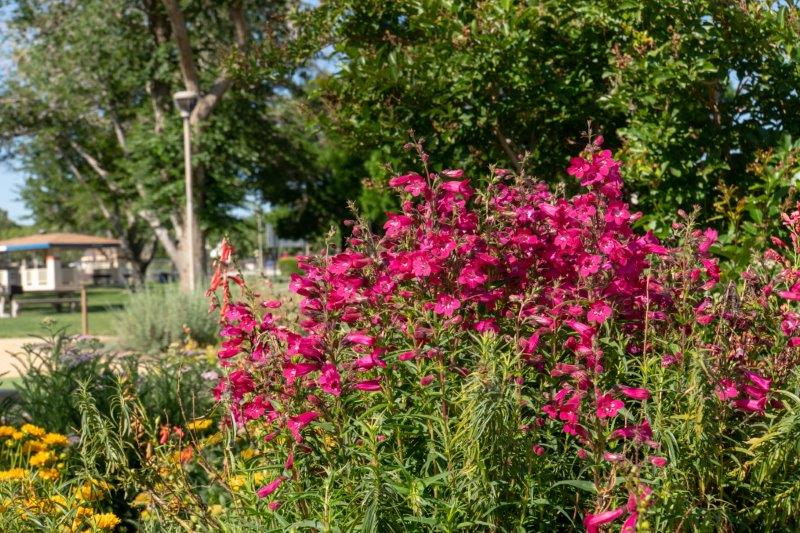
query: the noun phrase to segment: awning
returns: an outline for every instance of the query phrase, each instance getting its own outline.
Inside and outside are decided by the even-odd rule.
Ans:
[[[0,253],[4,253],[23,251],[45,250],[53,248],[65,248],[80,249],[99,248],[120,247],[120,241],[116,239],[83,234],[69,233],[51,233],[47,234],[39,234],[0,241]]]

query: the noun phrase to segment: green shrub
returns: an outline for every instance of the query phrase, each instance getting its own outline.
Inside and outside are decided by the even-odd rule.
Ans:
[[[149,289],[133,294],[124,311],[117,320],[116,329],[121,347],[141,352],[154,353],[164,350],[171,344],[183,340],[187,335],[201,345],[215,343],[215,336],[218,329],[216,315],[208,313],[208,305],[201,292],[191,294],[181,291],[176,285],[163,288]]]
[[[278,267],[280,271],[282,276],[288,277],[296,273],[301,273],[301,270],[298,265],[297,258],[293,256],[285,256],[278,259]]]

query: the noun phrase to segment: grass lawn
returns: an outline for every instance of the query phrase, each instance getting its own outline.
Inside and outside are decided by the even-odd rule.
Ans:
[[[47,318],[53,319],[55,328],[67,328],[67,333],[80,333],[81,321],[80,311],[70,312],[66,309],[56,312],[52,305],[45,304],[27,306],[23,305],[16,318],[0,318],[0,338],[24,337],[41,335],[44,331],[42,321]],[[95,335],[111,335],[115,333],[113,324],[115,315],[122,310],[129,297],[128,291],[120,288],[89,288],[88,293],[89,323],[89,333]],[[22,301],[27,298],[36,298],[36,294],[27,294],[20,297]]]

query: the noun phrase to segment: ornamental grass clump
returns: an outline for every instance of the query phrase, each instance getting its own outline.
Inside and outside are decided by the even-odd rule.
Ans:
[[[694,229],[692,214],[681,213],[668,242],[633,228],[640,217],[624,200],[620,167],[598,137],[571,163],[568,171],[581,190],[570,197],[524,175],[497,168],[478,185],[458,170],[431,171],[420,143],[406,145],[420,154],[423,172],[394,176],[388,183],[400,195],[401,211],[389,214],[381,236],[356,219],[345,250],[301,258],[289,288],[302,297],[299,323],[286,323],[275,316],[278,300],[261,301],[231,269],[233,250],[225,243],[209,294],[221,289],[222,344],[217,357],[225,372],[213,392],[230,410],[229,427],[259,451],[265,482],[255,490],[267,521],[276,527],[304,524],[323,530],[361,528],[372,530],[437,529],[555,530],[570,527],[595,531],[612,524],[623,531],[678,526],[688,520],[720,525],[760,518],[736,516],[730,506],[755,505],[760,495],[747,488],[749,471],[730,474],[741,463],[744,445],[785,408],[776,386],[794,383],[795,347],[800,345],[800,318],[783,302],[800,299],[800,284],[793,260],[775,251],[721,290],[719,262],[710,255],[717,233]],[[800,215],[788,215],[792,246],[796,250]],[[241,287],[241,298],[234,298],[233,284]]]

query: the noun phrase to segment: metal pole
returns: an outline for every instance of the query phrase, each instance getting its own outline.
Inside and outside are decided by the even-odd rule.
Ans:
[[[188,287],[190,291],[194,292],[196,288],[195,278],[194,225],[193,189],[192,176],[190,130],[189,116],[188,115],[183,118],[184,151],[185,173],[186,207],[186,244]]]
[[[258,270],[259,274],[263,275],[264,271],[263,241],[262,226],[262,216],[261,209],[260,205],[256,204],[257,229],[258,239],[258,259],[259,263]]]

